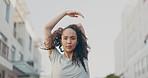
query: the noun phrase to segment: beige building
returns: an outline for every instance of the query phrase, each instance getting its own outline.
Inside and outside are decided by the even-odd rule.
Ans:
[[[148,39],[147,41],[148,35],[148,0],[138,0],[134,6],[135,7],[129,7],[124,10],[123,14],[122,29],[118,37],[115,42],[115,65],[116,71],[115,69],[115,74],[120,76],[122,78],[148,78]]]
[[[35,42],[34,40],[34,34],[31,28],[31,26],[29,22],[27,21],[26,17],[29,13],[25,0],[0,0],[0,39],[0,78],[39,78],[40,71],[41,65],[41,55],[38,49],[36,40]]]

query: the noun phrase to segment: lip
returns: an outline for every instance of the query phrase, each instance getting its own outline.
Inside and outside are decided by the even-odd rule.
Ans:
[[[72,46],[71,45],[67,45],[66,48],[70,49]]]

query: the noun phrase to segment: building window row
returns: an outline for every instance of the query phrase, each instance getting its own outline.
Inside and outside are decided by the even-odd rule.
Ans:
[[[6,43],[7,42],[7,38],[0,32],[0,55],[6,59],[8,60],[9,48]]]
[[[3,15],[5,19],[7,22],[8,23],[9,23],[10,13],[10,1],[8,0],[4,0],[2,1],[3,7],[2,5],[3,9]]]
[[[4,70],[0,70],[0,78],[5,78],[5,71]]]
[[[136,63],[134,68],[135,70],[135,77],[141,76],[142,75],[146,73],[148,73],[148,55],[145,56],[140,60]]]

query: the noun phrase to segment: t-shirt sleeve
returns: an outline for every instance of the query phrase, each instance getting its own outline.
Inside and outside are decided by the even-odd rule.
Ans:
[[[49,58],[52,64],[53,63],[59,58],[60,54],[61,55],[59,51],[55,48],[56,49],[52,49],[52,52],[50,56],[49,57]]]

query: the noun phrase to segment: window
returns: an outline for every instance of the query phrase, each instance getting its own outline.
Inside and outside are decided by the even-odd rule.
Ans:
[[[142,63],[141,59],[138,63],[138,75],[141,75],[142,73]]]
[[[147,69],[147,73],[148,71],[148,54],[146,57]]]
[[[145,44],[148,43],[147,40],[148,42],[148,34],[146,34],[144,42]]]
[[[13,34],[14,38],[16,38],[16,22],[14,22]]]
[[[15,57],[16,49],[12,44],[11,52],[11,56],[10,60],[13,61],[15,61]]]
[[[23,39],[19,38],[18,37],[18,41],[21,46],[23,46]]]
[[[0,32],[0,55],[6,59],[8,59],[9,48],[6,43],[7,42],[7,38]]]
[[[135,77],[139,76],[138,75],[138,64],[136,62],[135,67]]]
[[[31,52],[32,44],[32,39],[30,35],[29,37],[29,49]]]
[[[1,72],[1,78],[5,78],[5,71],[3,69]]]
[[[2,53],[1,54],[2,50],[1,52],[2,49],[2,41],[0,39],[0,56]]]
[[[142,73],[145,73],[146,71],[147,66],[146,62],[146,58],[145,56],[142,60]]]
[[[23,61],[24,59],[24,57],[22,53],[20,51],[20,61]]]
[[[9,16],[10,12],[10,1],[8,0],[3,0],[3,14],[5,19],[9,24],[9,18],[10,14]]]
[[[2,78],[1,71],[0,73],[0,78]]]

